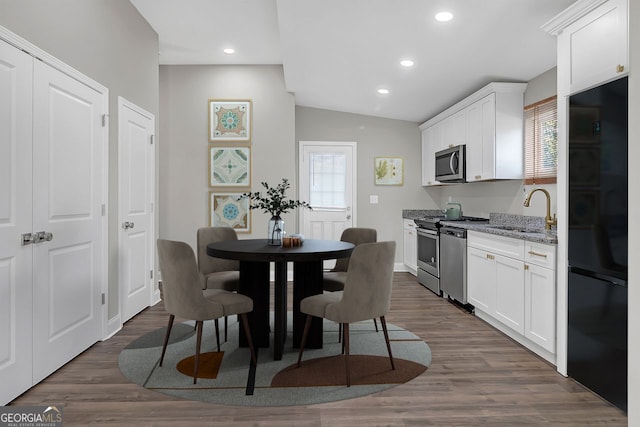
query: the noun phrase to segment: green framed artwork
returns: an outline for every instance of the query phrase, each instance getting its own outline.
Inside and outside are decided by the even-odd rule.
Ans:
[[[251,142],[252,114],[252,100],[233,100],[209,99],[209,142],[226,141],[247,142]]]
[[[374,181],[375,185],[403,185],[403,159],[394,157],[376,157],[374,160]]]
[[[220,193],[212,191],[209,194],[209,200],[210,218],[209,222],[210,226],[220,226],[233,228],[240,233],[249,233],[251,230],[251,219],[248,199],[238,200],[243,193]]]
[[[251,183],[251,151],[250,147],[221,147],[210,145],[209,150],[209,187],[250,187]]]

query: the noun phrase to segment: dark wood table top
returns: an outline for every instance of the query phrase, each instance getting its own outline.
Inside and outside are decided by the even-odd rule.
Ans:
[[[267,245],[267,239],[241,239],[243,240],[228,241],[211,243],[207,245],[207,254],[213,257],[243,261],[265,262],[270,261],[314,261],[339,258],[343,258],[349,256],[355,246],[351,243],[342,241],[326,240],[305,239],[302,245],[297,247],[287,247]]]

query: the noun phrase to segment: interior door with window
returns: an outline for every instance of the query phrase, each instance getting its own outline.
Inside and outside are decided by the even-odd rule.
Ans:
[[[300,229],[305,238],[331,240],[339,240],[343,230],[355,225],[356,210],[353,202],[355,198],[356,142],[311,142],[301,141],[299,153],[300,193],[300,199],[309,202],[314,210],[300,209]]]

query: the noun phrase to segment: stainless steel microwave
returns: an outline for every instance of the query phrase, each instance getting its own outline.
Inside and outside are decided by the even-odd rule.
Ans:
[[[458,145],[435,153],[435,180],[442,182],[466,182],[465,167],[465,145]]]

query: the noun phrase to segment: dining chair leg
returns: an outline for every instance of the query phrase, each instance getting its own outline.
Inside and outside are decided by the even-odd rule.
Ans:
[[[312,321],[312,315],[308,314],[305,321],[305,324],[301,341],[300,346],[299,354],[297,364],[298,369],[300,367],[302,355],[305,347],[309,332]]]
[[[340,326],[341,329],[343,333],[342,332],[341,350],[341,354],[345,354],[345,350],[344,333],[344,328],[345,324],[341,323]]]
[[[159,366],[162,366],[163,361],[165,354],[170,334],[175,316],[174,315],[170,315],[163,345],[163,347],[159,364]]]
[[[224,321],[224,341],[226,344],[227,340],[228,324],[228,316],[225,316]]]
[[[345,351],[345,363],[346,373],[347,387],[350,387],[350,376],[349,357],[350,351],[349,344],[350,346],[349,339],[349,324],[344,322],[343,327],[344,331],[343,332],[343,339]]]
[[[218,319],[214,319],[215,328],[216,338],[217,347],[217,351],[220,352],[220,345],[219,326],[219,321]]]
[[[338,342],[341,343],[342,341],[342,325],[340,322],[338,325],[339,327]]]
[[[257,360],[252,340],[251,333],[248,320],[246,313],[242,313],[240,316],[245,332],[247,343],[250,349],[252,363],[257,366]]]
[[[376,318],[373,319],[373,320],[376,332],[379,332],[378,326]]]
[[[201,346],[202,335],[203,325],[203,321],[196,321],[197,331],[197,337],[196,350],[194,366],[194,376],[193,383],[196,384],[197,382],[197,377],[199,369],[200,350]]]
[[[390,360],[392,368],[392,370],[395,370],[394,362],[391,349],[389,337],[385,318],[386,317],[382,316],[380,318],[384,334],[387,347]]]

